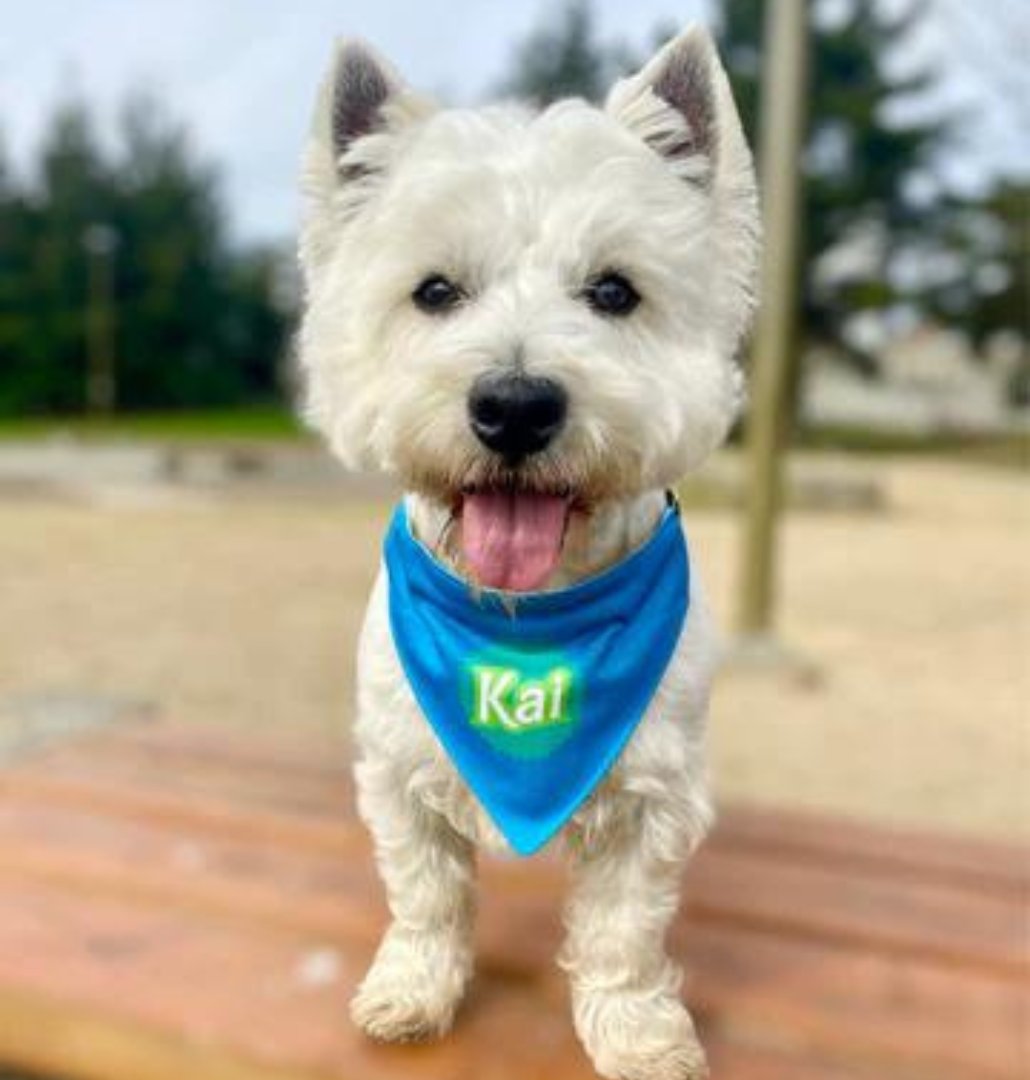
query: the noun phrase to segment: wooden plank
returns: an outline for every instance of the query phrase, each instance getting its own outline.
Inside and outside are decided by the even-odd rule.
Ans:
[[[917,1080],[909,1071],[896,1072],[890,1065],[873,1073],[864,1065],[830,1059],[808,1047],[797,1047],[792,1050],[781,1046],[740,1042],[727,1032],[707,1031],[704,1038],[711,1075],[716,1080],[875,1080]]]
[[[154,823],[176,823],[199,829],[214,829],[227,836],[258,839],[270,845],[289,846],[346,854],[353,851],[359,831],[351,813],[332,817],[303,813],[295,808],[271,810],[247,805],[237,805],[211,794],[188,797],[146,789],[127,779],[98,781],[87,778],[70,779],[51,775],[44,769],[35,767],[0,770],[0,799],[25,798],[48,801],[54,805],[73,808],[83,813],[94,811],[120,815]]]
[[[986,964],[1015,974],[1026,973],[1027,913],[1021,904],[995,896],[976,897],[937,884],[851,876],[810,864],[774,863],[735,850],[723,851],[716,840],[702,851],[687,878],[687,904],[692,917],[728,921],[809,936],[818,935],[882,949],[901,949],[958,963]],[[218,846],[195,854],[217,867],[219,861],[248,859],[274,882],[281,866],[288,867],[296,850],[345,853],[369,863],[367,840],[360,828],[348,820],[336,825],[293,821],[280,816],[256,818],[251,812],[222,808],[212,817],[202,805],[154,805],[155,795],[138,796],[130,790],[114,810],[140,822],[163,827],[164,834],[144,833],[132,845],[133,829],[109,827],[104,835],[122,845],[122,852],[108,852],[108,858],[138,867],[150,857],[172,869],[198,841],[191,833],[237,843],[236,854],[219,854]],[[8,783],[7,860],[18,856],[18,833],[25,829],[31,855],[43,860],[48,844],[56,846],[55,861],[60,864],[67,849],[84,846],[84,830],[104,830],[100,810],[113,794],[110,785],[74,790],[73,813],[62,815],[55,806],[46,812],[48,821],[30,829],[28,819],[12,808],[28,796],[53,802],[53,787],[42,791]],[[339,882],[334,889],[330,867],[323,863],[317,887],[326,897],[344,892]],[[239,843],[257,843],[265,850],[241,855]],[[102,843],[93,853],[103,856]]]
[[[272,1066],[307,1061],[325,1050],[323,1027],[331,1003],[342,1009],[346,998],[340,979],[310,995],[299,975],[306,958],[330,947],[318,939],[289,938],[270,931],[262,935],[195,917],[180,910],[146,907],[94,897],[83,905],[74,894],[6,880],[0,895],[0,984],[52,999],[55,1003],[114,1013],[135,1024],[177,1032],[189,1045],[212,1041],[246,1050],[250,1057]],[[300,1040],[311,1048],[308,1058],[282,1053]],[[341,966],[349,961],[333,952],[333,963]],[[342,971],[349,983],[358,971]]]
[[[188,1047],[204,1047],[261,1069],[355,1080],[413,1079],[450,1080],[462,1076],[509,1080],[557,1074],[571,1080],[594,1077],[572,1036],[571,1022],[549,965],[541,983],[500,985],[488,971],[482,975],[453,1037],[429,1048],[377,1047],[361,1037],[346,1018],[346,1001],[370,954],[340,947],[336,940],[246,929],[185,914],[95,898],[84,906],[77,897],[32,885],[4,882],[0,902],[0,1000],[31,997],[37,1004],[49,1001],[52,1016],[100,1015],[123,1031],[177,1033]],[[16,1057],[21,1039],[5,1045],[6,1017],[0,1012],[0,1055],[18,1066],[29,1063]],[[139,1079],[97,1069],[105,1080]]]
[[[82,1008],[67,1009],[26,994],[11,995],[0,988],[0,1020],[5,1021],[3,1041],[12,1051],[11,1061],[44,1075],[72,1076],[79,1080],[235,1080],[332,1080],[324,1071],[315,1074],[296,1067],[277,1069],[249,1061],[208,1042],[188,1043],[160,1030],[122,1023],[109,1015]],[[713,1076],[720,1080],[872,1080],[868,1070],[767,1046],[742,1045],[717,1032],[704,1033]],[[389,1074],[379,1070],[375,1080],[420,1080],[420,1058],[412,1061],[413,1071]],[[553,1080],[556,1074],[543,1070],[519,1080]],[[451,1080],[477,1080],[476,1075],[460,1067]],[[877,1080],[889,1080],[898,1074],[880,1071]]]
[[[5,1067],[29,1071],[34,1075],[79,1080],[219,1080],[322,1080],[326,1078],[292,1068],[283,1069],[261,1066],[209,1041],[185,1041],[174,1032],[132,1023],[107,1011],[98,1011],[74,1002],[58,1002],[48,996],[0,986],[0,1059]]]
[[[265,836],[209,823],[128,815],[122,805],[113,813],[75,803],[69,807],[40,800],[38,795],[19,792],[0,801],[0,875],[65,887],[83,896],[105,896],[217,914],[238,921],[267,922],[304,933],[365,932],[370,943],[383,924],[382,888],[375,873],[370,841],[364,829],[350,821],[344,825],[346,843],[330,849],[267,840]],[[563,869],[553,860],[542,858],[529,863],[485,859],[483,886],[509,899],[557,913],[563,892]]]
[[[257,830],[249,813],[238,811],[211,819],[192,819],[148,817],[134,801],[115,809],[124,819],[103,811],[101,792],[63,808],[40,792],[35,795],[15,787],[0,805],[0,863],[35,867],[47,877],[82,875],[101,885],[105,874],[132,885],[137,893],[204,886],[211,898],[222,896],[224,905],[240,904],[241,914],[253,910],[282,913],[281,893],[289,900],[305,895],[323,900],[327,916],[333,901],[344,903],[359,880],[371,879],[371,857],[365,832],[349,818],[333,830],[331,848],[321,843],[297,845],[295,828],[283,831],[278,819]],[[840,866],[826,869],[811,862],[795,864],[720,845],[718,838],[701,851],[686,879],[687,910],[692,917],[848,942],[882,950],[902,950],[950,962],[992,967],[1016,975],[1027,973],[1027,912],[1019,902],[995,895],[977,896],[938,883],[845,875]],[[262,906],[261,882],[273,887]],[[351,856],[346,862],[331,859],[333,852]],[[522,864],[532,876],[539,863]],[[221,888],[216,882],[236,883],[237,888]],[[145,797],[143,809],[150,808],[152,796]]]
[[[1030,849],[1024,844],[962,837],[899,827],[875,826],[849,819],[782,808],[735,804],[720,811],[716,835],[723,846],[744,848],[775,858],[840,865],[844,870],[883,875],[894,880],[911,877],[939,881],[956,887],[965,886],[976,892],[1001,891],[1026,900],[1030,891]]]
[[[233,773],[287,779],[299,790],[322,789],[351,792],[352,772],[349,749],[345,740],[320,736],[304,738],[223,729],[195,728],[159,723],[133,723],[102,728],[52,744],[43,756],[24,758],[24,766],[31,767],[33,762],[64,761],[87,765],[98,759],[124,762],[130,767],[135,765],[142,781],[159,780],[171,767],[188,772],[195,768],[203,773],[209,769],[220,771],[229,765]]]
[[[726,1025],[770,1045],[798,1046],[821,1052],[828,1060],[885,1070],[891,1062],[922,1075],[1017,1079],[1025,1050],[1026,1019],[1030,1016],[1030,982],[999,976],[996,972],[943,964],[933,959],[797,936],[696,918],[689,910],[678,919],[671,940],[673,952],[685,962],[689,973],[687,997],[719,1031]],[[540,895],[518,886],[518,866],[494,864],[486,878],[481,913],[481,952],[492,963],[505,962],[513,979],[528,979],[547,964],[561,940],[556,901],[550,910]]]
[[[370,955],[385,915],[366,836],[351,814],[344,764],[309,761],[298,744],[280,771],[272,744],[210,736],[197,745],[187,732],[140,730],[137,737],[84,740],[54,755],[0,773],[0,1061],[90,1080],[365,1080],[591,1076],[572,1038],[564,985],[552,965],[560,940],[564,875],[554,861],[484,862],[478,986],[453,1039],[424,1051],[371,1048],[352,1031],[342,1007]],[[748,809],[729,812],[689,875],[687,909],[672,939],[693,970],[688,996],[698,1007],[719,1080],[1013,1079],[1026,1073],[1027,945],[1022,869],[1023,848],[956,843]],[[43,1054],[89,1049],[86,1062],[30,1060],[26,1041]],[[542,1032],[543,1044],[516,1045],[511,1032]],[[27,1024],[52,1038],[19,1039]]]
[[[258,841],[198,834],[181,828],[149,825],[81,814],[71,817],[67,811],[0,804],[0,874],[16,880],[36,881],[67,889],[86,899],[108,896],[167,909],[201,912],[236,921],[273,925],[313,934],[362,930],[371,937],[380,924],[383,904],[371,873],[371,852],[362,847],[360,859],[331,858],[325,854],[270,850]]]
[[[145,750],[156,750],[176,758],[229,761],[238,767],[264,769],[295,774],[300,781],[313,776],[349,784],[351,773],[349,740],[343,732],[338,735],[306,732],[298,733],[288,729],[274,731],[186,725],[160,721],[147,723],[122,724],[91,732],[66,744],[91,757],[109,746],[138,747]]]
[[[1028,946],[1026,906],[1016,893],[989,891],[986,896],[971,892],[964,880],[957,885],[932,875],[929,881],[909,875],[898,881],[861,859],[853,866],[843,860],[791,859],[775,848],[721,842],[719,833],[701,852],[687,876],[687,898],[693,915],[775,927],[781,932],[800,932],[866,942],[869,947],[908,949],[956,962],[978,963],[1017,973],[1025,970]],[[138,818],[169,819],[281,846],[353,851],[364,848],[364,838],[357,833],[347,807],[334,816],[298,809],[298,800],[280,802],[274,814],[226,802],[208,793],[188,799],[136,789],[129,777],[103,778],[103,770],[93,767],[91,780],[72,780],[31,769],[0,776],[0,792],[33,792],[54,802],[66,801],[83,809],[107,806]]]
[[[976,966],[1017,977],[1027,976],[1028,944],[1027,908],[1017,900],[1001,895],[977,895],[933,881],[887,879],[843,873],[842,868],[754,857],[750,852],[721,847],[717,840],[702,848],[687,875],[686,904],[692,917],[806,937],[816,937],[881,951],[900,952],[954,964]]]
[[[729,1017],[741,1029],[786,1035],[799,1045],[817,1048],[832,1060],[887,1068],[891,1064],[933,1077],[962,1076],[1015,1080],[1026,1075],[1026,1022],[1030,1000],[1026,983],[1016,984],[979,972],[940,967],[932,963],[837,947],[814,940],[797,940],[715,926],[689,924],[677,935],[677,952],[684,956],[694,974],[689,994],[703,1011]]]
[[[101,785],[134,786],[143,791],[168,794],[185,799],[200,798],[224,801],[238,806],[325,818],[353,815],[351,786],[342,776],[337,779],[300,775],[295,771],[260,769],[213,757],[182,760],[162,760],[162,753],[117,742],[90,755],[72,747],[56,750],[17,768],[17,773]]]
[[[778,941],[774,933],[764,934],[687,917],[676,938],[677,949],[695,972],[694,994],[714,1013],[768,1034],[804,1036],[822,1046],[887,1059],[891,1054],[926,1058],[941,1068],[953,1064],[955,1030],[963,1030],[991,1068],[970,1075],[1007,1076],[998,1064],[1012,1048],[1013,1011],[1019,1007],[1021,991],[1007,980],[922,962],[805,940]],[[164,865],[179,841],[176,832],[145,826],[119,840],[118,823],[107,823],[78,854],[75,841],[84,841],[98,826],[58,815],[56,825],[69,843],[53,848],[54,821],[43,812],[38,819],[23,812],[0,816],[0,822],[27,827],[20,861],[0,860],[6,877],[64,883],[70,895],[89,898],[90,905],[130,900],[187,923],[201,915],[262,937],[279,927],[307,937],[325,937],[350,954],[369,956],[384,919],[369,855],[346,861],[303,853],[290,860],[283,851],[267,851],[259,844],[203,837],[199,872],[176,873]],[[560,940],[560,877],[545,865],[489,862],[484,875],[480,935],[480,967],[499,987],[521,986],[538,981],[550,971]],[[9,852],[11,845],[5,838],[0,851]],[[959,1057],[963,1069],[976,1064]],[[227,978],[219,967],[217,981]]]
[[[334,815],[350,810],[352,784],[345,740],[325,736],[297,738],[286,735],[183,727],[163,722],[121,726],[75,739],[49,754],[42,765],[52,774],[57,767],[68,778],[95,776],[98,764],[123,779],[131,779],[148,788],[201,791],[234,799],[242,790],[257,801],[275,805],[278,797],[307,812]],[[956,887],[964,885],[977,892],[1001,891],[1027,899],[1030,888],[1030,853],[1026,845],[940,835],[914,829],[871,827],[866,823],[780,808],[734,805],[721,811],[716,833],[722,846],[746,847],[776,858],[841,864],[850,871],[860,868],[864,873],[937,880]]]
[[[77,893],[0,880],[0,989],[26,991],[64,1002],[64,1011],[108,1009],[127,1024],[181,1032],[186,1043],[208,1040],[269,1068],[325,1069],[327,1061],[350,1061],[355,1049],[341,1005],[372,952],[376,920],[326,933],[281,933],[273,927],[205,917],[177,907],[134,904],[92,896],[86,905]],[[690,926],[676,940],[693,973],[689,995],[717,1031],[729,1025],[754,1039],[818,1048],[829,1061],[933,1067],[935,1077],[1017,1077],[1022,1000],[1006,981],[842,949],[705,926]],[[503,1014],[516,1007],[532,1028],[544,1016],[561,1018],[571,1034],[561,981],[553,970],[552,956],[561,932],[556,905],[548,908],[530,894],[512,903],[502,873],[488,884],[481,939],[479,1007]],[[331,958],[329,983],[305,987],[296,981],[306,958]],[[480,1027],[463,1023],[455,1038],[468,1064],[476,1060]],[[0,1022],[0,1060],[9,1054]],[[263,1030],[272,1033],[270,1045],[253,1036]]]

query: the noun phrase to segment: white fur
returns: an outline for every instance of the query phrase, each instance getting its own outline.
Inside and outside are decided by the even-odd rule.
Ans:
[[[605,112],[571,100],[535,116],[515,106],[437,112],[379,62],[391,90],[376,128],[335,152],[330,134],[334,74],[321,95],[303,177],[309,207],[300,246],[308,299],[298,350],[307,379],[307,414],[345,464],[388,470],[406,483],[415,532],[453,559],[446,526],[456,493],[497,468],[468,427],[466,397],[476,376],[515,365],[563,383],[571,400],[568,422],[557,441],[522,469],[527,484],[571,486],[591,511],[576,516],[550,589],[594,573],[642,543],[662,513],[662,491],[701,463],[725,435],[739,405],[741,379],[734,358],[750,312],[758,231],[752,170],[726,80],[707,35],[693,29],[669,44],[641,73],[615,86]],[[565,828],[574,871],[562,963],[571,980],[575,1027],[601,1075],[626,1080],[678,1080],[703,1075],[703,1057],[679,997],[679,969],[664,953],[663,936],[677,905],[680,870],[710,822],[703,758],[704,719],[716,639],[695,575],[689,617],[658,693],[614,771]],[[352,1006],[354,1019],[371,1035],[390,1041],[446,1032],[471,974],[475,844],[502,851],[504,843],[464,785],[421,714],[392,647],[382,573],[371,599],[359,650],[359,698],[355,732],[360,812],[372,831],[394,921]],[[651,89],[666,64],[686,55],[707,74],[716,138],[706,154],[666,159],[690,124]],[[628,274],[644,299],[624,320],[598,316],[581,299],[584,283],[607,268]],[[469,296],[461,308],[444,317],[427,316],[410,302],[412,290],[433,271],[461,282]]]

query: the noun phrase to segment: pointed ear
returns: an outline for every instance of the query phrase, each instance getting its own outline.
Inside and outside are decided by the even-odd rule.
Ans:
[[[709,199],[708,215],[715,254],[712,266],[719,287],[712,289],[723,312],[720,327],[729,348],[735,350],[749,323],[754,301],[761,228],[753,164],[727,76],[708,32],[693,26],[669,42],[636,74],[615,84],[607,100],[606,111],[661,156],[675,173]]]
[[[739,126],[732,100],[728,99],[730,117],[721,115],[726,103],[723,99],[726,79],[710,35],[701,27],[690,27],[668,43],[636,74],[620,81],[613,87],[606,104],[606,111],[667,160],[672,168],[686,180],[704,187],[709,186],[717,163],[726,124]]]
[[[337,42],[330,69],[321,86],[304,161],[301,185],[307,203],[301,239],[301,258],[306,272],[320,265],[332,247],[339,225],[359,208],[392,164],[402,132],[434,111],[429,103],[410,90],[385,60],[363,42],[345,39]]]
[[[403,97],[403,86],[391,68],[366,45],[358,41],[341,41],[338,45],[325,90],[329,97],[327,115],[323,118],[328,124],[328,136],[334,159],[339,169],[343,157],[356,140],[386,127],[386,112],[389,102]]]

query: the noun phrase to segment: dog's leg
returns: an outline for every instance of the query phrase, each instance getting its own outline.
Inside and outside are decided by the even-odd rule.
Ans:
[[[440,1035],[449,1030],[472,971],[472,929],[474,918],[474,858],[471,844],[452,829],[446,820],[410,795],[404,780],[393,772],[365,763],[357,769],[361,813],[373,833],[379,869],[386,888],[392,920],[380,944],[375,959],[351,1004],[352,1019],[370,1036],[381,1041],[412,1041]]]
[[[707,1075],[705,1060],[690,1017],[679,998],[681,972],[664,951],[664,935],[677,909],[682,866],[698,837],[666,807],[649,806],[647,802],[628,799],[602,838],[572,837],[573,881],[566,917],[568,933],[560,961],[570,976],[575,1027],[599,1074],[612,1080],[696,1080]]]

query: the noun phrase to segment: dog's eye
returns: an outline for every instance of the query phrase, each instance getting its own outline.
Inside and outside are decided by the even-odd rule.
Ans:
[[[422,311],[435,314],[445,312],[455,307],[465,296],[461,288],[438,273],[424,279],[413,292],[412,297],[413,301]]]
[[[584,290],[583,295],[592,309],[601,314],[616,316],[625,316],[631,313],[639,304],[641,297],[632,284],[625,276],[617,272],[606,272],[589,283]]]

